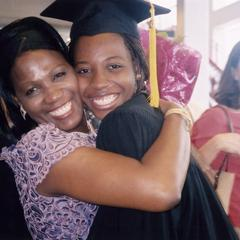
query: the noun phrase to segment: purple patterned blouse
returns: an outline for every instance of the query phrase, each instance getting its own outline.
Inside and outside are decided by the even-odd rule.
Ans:
[[[41,124],[35,129],[24,135],[18,143],[8,148],[3,148],[2,152],[0,156],[0,160],[5,160],[10,166],[14,172],[16,183],[24,211],[25,218],[30,232],[33,238],[39,240],[52,240],[63,239],[74,240],[78,239],[83,240],[87,238],[92,223],[97,211],[97,206],[92,204],[73,199],[67,196],[51,197],[43,196],[37,192],[36,188],[39,183],[41,183],[48,173],[52,165],[59,161],[65,156],[76,148],[82,146],[95,147],[95,136],[92,134],[87,134],[78,132],[66,133],[56,128],[51,124]]]

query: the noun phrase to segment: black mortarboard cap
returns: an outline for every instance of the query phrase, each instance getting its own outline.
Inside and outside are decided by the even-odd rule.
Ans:
[[[94,35],[100,33],[108,32],[119,33],[125,33],[134,36],[138,37],[137,24],[138,23],[150,17],[150,3],[146,1],[142,0],[56,0],[41,13],[42,16],[44,16],[63,20],[72,21],[73,25],[71,31],[71,38],[72,40],[82,35]],[[169,9],[155,5],[155,15],[168,13],[171,11]]]

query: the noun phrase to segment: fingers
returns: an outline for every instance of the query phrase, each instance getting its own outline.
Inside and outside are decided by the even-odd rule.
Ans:
[[[177,108],[180,107],[178,108],[182,107],[176,103],[161,99],[159,101],[159,107],[163,113],[166,113],[169,109],[173,108]]]

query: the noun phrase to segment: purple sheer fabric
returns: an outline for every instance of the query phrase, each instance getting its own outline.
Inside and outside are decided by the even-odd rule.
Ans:
[[[95,147],[95,136],[78,132],[68,133],[62,131],[49,124],[43,124],[22,137],[22,139],[14,146],[3,149],[0,158],[8,163],[14,172],[16,183],[24,211],[25,218],[30,232],[33,238],[38,240],[42,239],[46,240],[61,239],[65,239],[74,240],[79,239],[83,240],[87,238],[89,230],[97,211],[97,206],[92,204],[79,201],[66,196],[52,197],[41,196],[36,190],[37,185],[44,179],[53,165],[75,149],[82,146]]]

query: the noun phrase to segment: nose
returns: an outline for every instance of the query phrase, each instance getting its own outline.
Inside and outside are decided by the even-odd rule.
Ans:
[[[46,88],[45,101],[48,104],[56,102],[63,96],[63,90],[58,88],[48,88],[47,90]]]
[[[102,89],[108,86],[109,82],[106,74],[102,71],[95,71],[93,75],[92,74],[91,86],[96,89]]]

